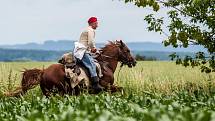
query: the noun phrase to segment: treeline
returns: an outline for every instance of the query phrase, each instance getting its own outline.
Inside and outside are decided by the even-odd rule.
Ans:
[[[138,54],[135,56],[135,59],[138,61],[156,61],[158,59],[155,57],[148,57]]]
[[[57,51],[39,50],[30,50],[12,49],[0,49],[0,61],[56,61],[65,53],[70,51]],[[134,51],[132,52],[138,61],[148,61],[165,60],[170,60],[170,59],[169,55],[173,52],[168,52],[150,51]],[[189,55],[193,56],[193,54],[191,53],[185,53],[181,52],[178,54],[182,56]]]
[[[56,60],[60,57],[61,57],[63,53],[67,52],[65,51],[53,51],[37,50],[25,50],[9,49],[0,49],[0,61],[52,61]]]

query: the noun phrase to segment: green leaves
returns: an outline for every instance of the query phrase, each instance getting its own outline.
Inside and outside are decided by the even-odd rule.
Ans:
[[[160,6],[156,0],[125,0],[125,3],[131,2],[135,4],[136,6],[140,7],[144,7],[148,6],[152,7],[154,11],[158,11],[160,8]]]
[[[119,121],[123,121],[127,120],[132,121],[140,120],[155,121],[169,121],[167,120],[173,121],[184,120],[195,121],[199,120],[209,121],[214,116],[215,112],[207,109],[214,109],[215,107],[213,95],[209,98],[202,93],[198,93],[198,97],[191,95],[187,92],[179,92],[170,96],[159,96],[155,94],[148,95],[143,93],[138,95],[130,94],[127,96],[118,97],[113,95],[105,94],[95,95],[97,96],[83,94],[77,97],[75,96],[58,97],[58,96],[47,99],[42,97],[38,97],[35,99],[30,99],[10,98],[0,99],[0,120],[9,120],[32,121],[40,120],[47,121],[68,121],[75,120],[73,121],[86,120]],[[58,107],[61,105],[63,110]],[[25,111],[20,113],[20,110],[24,110]],[[34,104],[30,103],[33,100]],[[106,105],[110,105],[107,108]]]
[[[194,57],[186,56],[186,57],[182,59],[175,53],[174,53],[168,56],[172,59],[170,60],[176,60],[176,64],[180,64],[186,67],[189,66],[193,67],[198,66],[200,66],[201,72],[209,73],[214,72],[215,72],[214,69],[215,69],[215,65],[214,54],[212,57],[208,57],[207,58],[208,54],[207,55],[203,52],[197,52],[195,56],[195,59],[192,58]],[[208,58],[210,59],[207,59]]]
[[[131,1],[126,0],[126,2],[132,2],[139,7],[144,7],[148,6],[152,7],[154,11],[159,12],[159,6],[163,6],[167,8],[170,8],[167,12],[168,17],[164,19],[163,17],[157,18],[152,14],[146,15],[144,20],[148,23],[148,28],[147,26],[148,31],[158,32],[161,34],[170,33],[167,38],[163,42],[165,46],[182,47],[187,48],[190,44],[195,45],[201,45],[208,51],[209,55],[207,59],[209,66],[204,66],[205,58],[190,58],[182,63],[181,64],[185,66],[191,65],[192,67],[199,65],[201,66],[203,72],[215,72],[214,60],[215,56],[215,32],[214,34],[215,28],[215,0],[168,0],[162,1],[164,0],[129,0]],[[168,32],[164,32],[162,28],[165,28],[164,23],[167,24]],[[182,61],[176,61],[178,65]]]
[[[189,44],[188,43],[188,36],[186,32],[182,31],[178,33],[177,39],[183,43],[183,47],[186,48],[187,48]]]
[[[149,31],[153,31],[162,33],[162,30],[163,18],[155,19],[153,16],[153,14],[150,14],[148,15],[143,19],[146,20],[149,25],[148,27],[147,27]]]

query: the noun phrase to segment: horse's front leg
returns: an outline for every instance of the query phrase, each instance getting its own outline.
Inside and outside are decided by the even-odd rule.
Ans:
[[[115,92],[122,92],[124,90],[123,87],[118,86],[114,85],[113,85],[115,89]]]
[[[104,80],[100,80],[100,85],[105,88],[105,91],[113,93],[118,91],[122,91],[124,89],[121,87],[119,87],[112,84]]]

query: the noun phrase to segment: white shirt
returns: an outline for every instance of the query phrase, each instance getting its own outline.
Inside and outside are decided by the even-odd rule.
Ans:
[[[82,59],[84,54],[87,50],[87,47],[81,43],[79,42],[75,42],[74,51],[73,49],[74,57],[75,57],[81,60]]]
[[[94,29],[90,26],[86,27],[88,28],[85,28],[83,32],[81,33],[79,41],[81,43],[87,47],[87,51],[90,53],[91,52],[91,48],[95,48],[96,47],[95,44],[95,33]]]
[[[83,57],[84,53],[91,53],[91,49],[94,48],[96,48],[95,43],[95,31],[91,26],[87,26],[89,27],[85,28],[83,32],[81,33],[80,38],[78,42],[75,42],[74,55],[75,57],[80,59],[80,61]]]

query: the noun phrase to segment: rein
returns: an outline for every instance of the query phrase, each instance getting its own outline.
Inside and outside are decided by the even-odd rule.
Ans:
[[[97,57],[101,56],[102,57],[102,61],[104,61],[103,57],[111,59],[115,57],[111,56],[110,56],[99,53],[99,55]],[[124,64],[122,61],[119,69],[119,70],[117,74],[117,80],[119,80],[118,77],[119,79],[119,74],[122,69],[122,68]]]
[[[99,52],[97,57],[101,56],[103,62],[104,61],[106,60],[103,58],[103,57],[111,59],[115,59],[115,57],[106,55],[100,53]],[[119,70],[117,74],[117,80],[119,80],[119,74],[122,69],[122,68],[124,65],[125,64],[128,62],[121,62],[121,64]],[[117,45],[117,43],[115,43],[113,44]]]
[[[119,80],[119,76],[120,72],[121,71],[123,66],[124,66],[124,63],[121,62],[121,64],[119,70],[117,74],[117,80]],[[109,58],[115,58],[113,57],[102,54],[99,55],[102,56]]]

